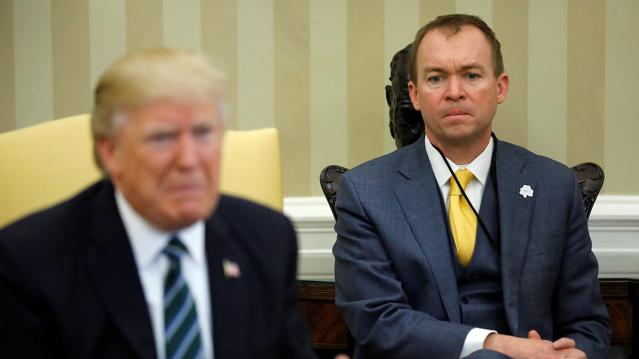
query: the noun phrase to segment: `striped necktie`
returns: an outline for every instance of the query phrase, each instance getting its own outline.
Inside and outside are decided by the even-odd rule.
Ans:
[[[477,219],[469,204],[463,196],[454,178],[451,175],[450,182],[449,213],[449,218],[451,230],[457,251],[457,257],[459,261],[463,266],[467,266],[470,262],[474,251],[477,223]],[[474,176],[468,169],[462,169],[454,172],[465,191],[468,184]]]
[[[167,359],[182,358],[200,358],[202,354],[202,346],[200,329],[198,323],[195,303],[182,274],[180,262],[181,256],[188,253],[182,242],[175,235],[163,251],[169,261],[169,268],[164,281],[164,319],[165,353]]]

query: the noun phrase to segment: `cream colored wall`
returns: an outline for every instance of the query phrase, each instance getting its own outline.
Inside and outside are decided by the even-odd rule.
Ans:
[[[639,10],[639,1],[628,0],[228,0],[0,0],[0,132],[90,110],[91,89],[100,73],[115,58],[131,50],[152,46],[174,46],[205,52],[231,77],[232,127],[241,130],[275,125],[281,132],[286,196],[320,195],[317,177],[323,166],[334,163],[351,166],[392,150],[384,92],[393,53],[409,43],[418,27],[437,15],[454,11],[480,15],[494,28],[502,43],[506,67],[511,79],[511,93],[495,119],[495,133],[500,137],[571,165],[588,160],[600,163],[606,171],[605,193],[639,195],[639,166],[632,165],[639,156],[639,104],[636,87],[639,82],[639,23],[633,17]]]

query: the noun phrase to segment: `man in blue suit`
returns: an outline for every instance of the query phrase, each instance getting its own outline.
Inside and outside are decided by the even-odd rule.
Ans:
[[[466,15],[441,16],[419,30],[412,46],[409,89],[413,106],[421,112],[425,125],[425,136],[413,144],[352,169],[341,177],[336,205],[338,238],[333,250],[335,256],[336,300],[356,341],[355,358],[605,358],[610,334],[607,312],[600,295],[597,279],[598,267],[591,248],[586,219],[576,181],[570,170],[563,165],[514,145],[497,140],[492,133],[492,122],[497,106],[505,100],[509,85],[508,75],[504,72],[499,43],[491,29],[479,18]]]

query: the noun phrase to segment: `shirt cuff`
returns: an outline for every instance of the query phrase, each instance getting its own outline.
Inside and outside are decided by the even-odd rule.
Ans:
[[[465,339],[460,356],[460,359],[464,358],[476,351],[483,349],[484,342],[486,338],[489,334],[496,333],[496,331],[479,328],[474,328],[470,330]]]

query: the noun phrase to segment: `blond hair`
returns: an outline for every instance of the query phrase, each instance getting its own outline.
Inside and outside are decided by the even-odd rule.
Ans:
[[[91,127],[94,143],[99,139],[111,138],[125,119],[120,114],[127,109],[143,105],[156,100],[168,99],[199,103],[217,102],[221,120],[225,121],[227,116],[225,99],[226,83],[226,76],[209,63],[203,56],[188,51],[163,48],[154,48],[131,53],[116,61],[102,74],[94,91],[94,105],[91,120]],[[97,164],[102,167],[98,157],[96,157]]]

